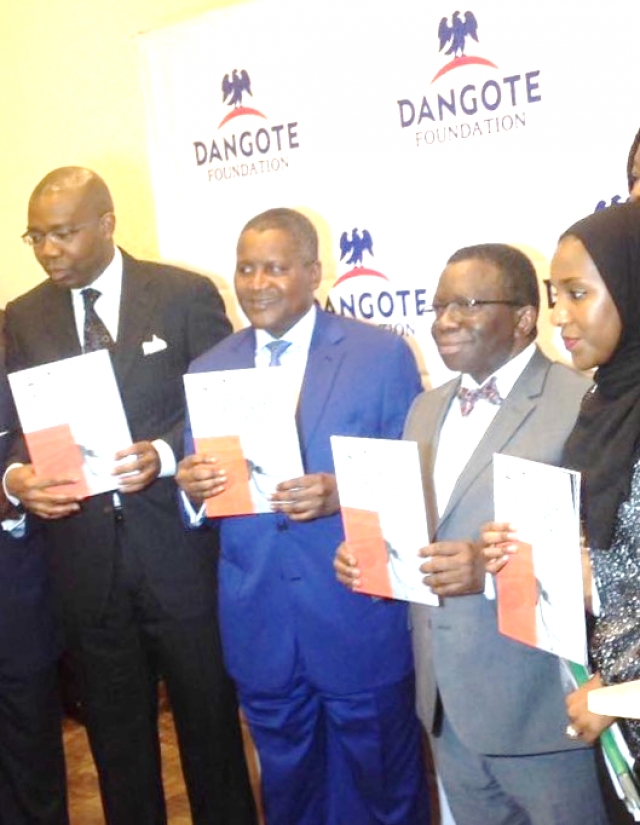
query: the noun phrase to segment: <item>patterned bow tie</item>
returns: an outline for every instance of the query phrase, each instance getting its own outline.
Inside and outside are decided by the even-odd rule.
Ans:
[[[491,379],[478,389],[471,390],[461,386],[458,390],[457,395],[460,402],[462,416],[465,417],[469,415],[478,400],[483,399],[494,405],[501,405],[502,399],[497,388],[496,379],[494,375]]]

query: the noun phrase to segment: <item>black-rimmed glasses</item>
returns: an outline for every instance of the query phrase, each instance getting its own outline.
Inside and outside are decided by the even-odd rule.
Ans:
[[[41,232],[34,230],[27,230],[21,237],[24,243],[32,247],[36,247],[40,246],[48,239],[57,245],[64,245],[72,240],[75,235],[83,229],[98,222],[100,218],[71,226],[65,226],[54,229],[47,232]]]
[[[499,299],[480,299],[459,297],[446,302],[435,302],[430,306],[426,307],[426,311],[434,313],[436,318],[442,317],[448,309],[452,310],[462,317],[469,317],[477,313],[478,310],[484,306],[491,305],[495,305],[520,306],[521,304],[513,300]]]

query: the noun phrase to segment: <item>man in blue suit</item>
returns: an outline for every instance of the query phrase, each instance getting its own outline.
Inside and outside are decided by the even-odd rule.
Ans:
[[[24,528],[6,500],[4,493],[0,492],[0,517],[3,521],[0,531],[0,825],[64,825],[68,822],[66,800],[66,783],[61,728],[61,710],[58,690],[56,661],[59,651],[59,644],[54,625],[42,536],[36,530],[17,538],[9,530],[21,535]],[[16,415],[4,366],[4,359],[0,357],[0,472],[4,471],[18,428]]]
[[[336,583],[331,564],[336,547],[344,539],[329,438],[332,434],[399,439],[408,408],[421,387],[414,357],[402,339],[362,323],[323,312],[313,300],[322,276],[314,226],[299,212],[276,208],[255,217],[244,228],[238,241],[235,286],[238,300],[251,325],[194,360],[191,372],[271,366],[273,343],[282,342],[281,362],[299,371],[301,382],[297,418],[305,475],[279,485],[269,514],[227,518],[221,520],[220,611],[224,653],[259,752],[267,821],[272,825],[333,825],[337,823],[419,825],[429,822],[419,732],[414,713],[413,673],[406,604],[353,594]],[[196,507],[225,488],[225,471],[211,455],[196,454],[182,460],[176,480]],[[201,512],[191,511],[193,524],[199,523]],[[187,453],[194,449],[188,434]]]

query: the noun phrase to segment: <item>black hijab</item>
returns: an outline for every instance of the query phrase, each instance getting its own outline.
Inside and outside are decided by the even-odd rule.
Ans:
[[[633,467],[640,455],[640,203],[627,203],[596,212],[571,226],[561,237],[573,236],[581,241],[595,264],[619,313],[622,324],[621,338],[611,359],[595,371],[595,390],[587,393],[575,426],[565,446],[563,461],[565,466],[580,470],[583,474],[584,505],[587,540],[590,546],[605,549],[611,545],[617,512],[620,504],[628,498]]]

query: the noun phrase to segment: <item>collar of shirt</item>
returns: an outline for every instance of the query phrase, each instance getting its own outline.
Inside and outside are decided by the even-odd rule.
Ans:
[[[439,514],[443,514],[460,475],[501,407],[483,400],[479,401],[470,414],[466,417],[462,417],[459,404],[455,394],[442,424],[438,439],[434,471],[434,483]],[[536,351],[533,343],[494,373],[501,398],[506,398]],[[477,389],[480,385],[466,373],[461,378],[461,385],[469,389]],[[495,594],[491,577],[487,575],[485,585],[485,597],[494,598]]]
[[[506,363],[481,384],[478,384],[469,374],[461,374],[461,386],[467,389],[473,390],[481,387],[488,381],[490,377],[495,377],[497,388],[502,399],[506,398],[532,357],[535,351],[535,343],[532,342],[521,352]],[[485,404],[489,402],[484,401]]]
[[[96,311],[109,331],[114,341],[117,339],[122,286],[123,268],[122,254],[116,246],[112,260],[101,274],[88,286],[99,290],[101,294],[95,305]],[[82,289],[71,289],[72,303],[78,336],[80,342],[84,341],[84,301],[81,293]]]
[[[292,344],[281,356],[281,365],[293,366],[303,369],[306,365],[307,358],[316,321],[316,308],[314,304],[302,318],[281,337]],[[269,365],[270,359],[270,353],[266,345],[276,339],[263,329],[255,329],[256,342],[255,361],[255,367],[265,367]]]
[[[434,470],[434,481],[439,514],[443,514],[459,476],[501,407],[483,400],[479,401],[469,415],[463,418],[455,393],[449,408],[443,421],[438,438]],[[494,373],[501,397],[505,399],[535,352],[535,345],[533,343]],[[460,383],[470,389],[476,389],[479,385],[468,374],[462,374]]]

